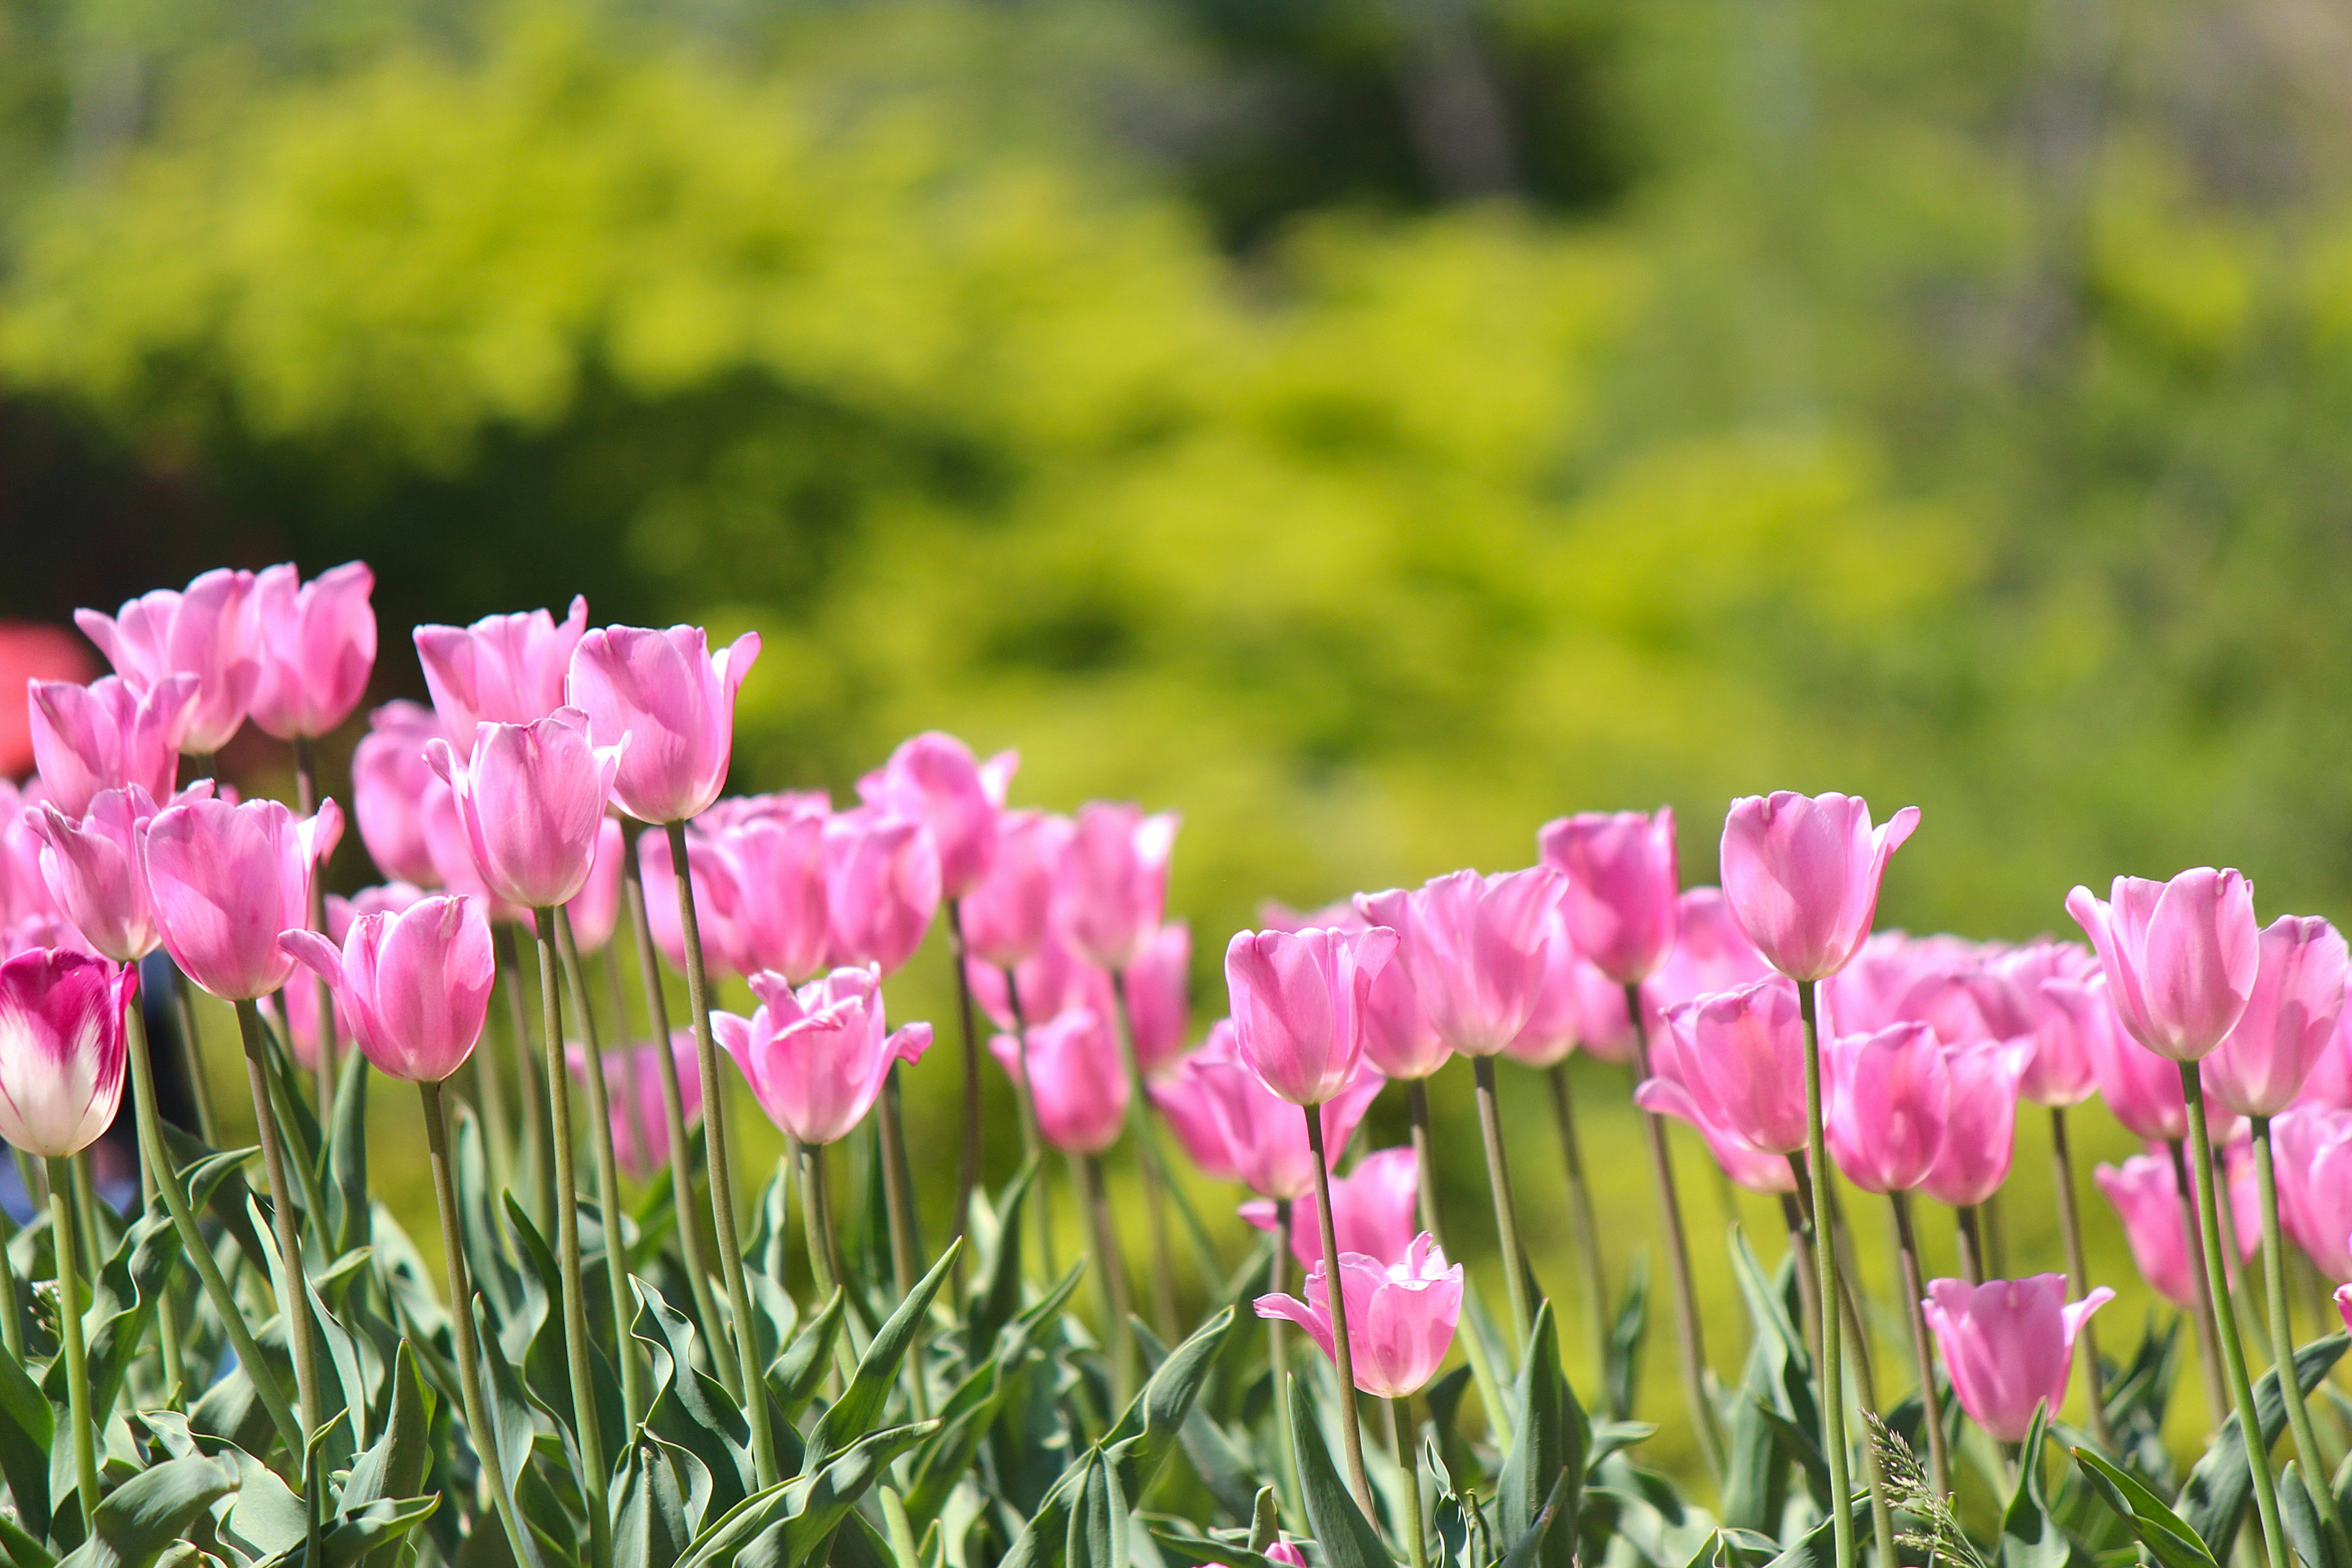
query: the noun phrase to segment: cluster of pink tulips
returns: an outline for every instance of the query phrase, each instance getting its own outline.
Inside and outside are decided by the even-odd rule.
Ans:
[[[620,1178],[667,1175],[697,1319],[733,1335],[713,1372],[736,1391],[764,1378],[728,1140],[720,1051],[793,1151],[811,1269],[823,1294],[843,1277],[826,1153],[875,1119],[897,1290],[923,1275],[897,1082],[932,1046],[931,1026],[887,1023],[884,988],[943,915],[962,995],[958,1235],[982,1175],[983,1058],[1013,1086],[1024,1155],[1062,1151],[1086,1215],[1114,1378],[1124,1394],[1139,1375],[1104,1161],[1125,1141],[1143,1189],[1155,1326],[1172,1338],[1180,1281],[1170,1208],[1197,1231],[1161,1144],[1163,1125],[1202,1176],[1249,1189],[1244,1217],[1275,1236],[1264,1317],[1276,1369],[1300,1328],[1350,1387],[1386,1402],[1400,1463],[1412,1464],[1401,1414],[1452,1356],[1469,1287],[1448,1254],[1431,1163],[1431,1093],[1453,1057],[1470,1058],[1515,1358],[1535,1327],[1541,1289],[1522,1247],[1496,1083],[1498,1057],[1547,1075],[1561,1136],[1584,1313],[1601,1342],[1609,1297],[1565,1062],[1577,1049],[1629,1068],[1666,1243],[1684,1383],[1704,1456],[1719,1468],[1723,1441],[1668,1147],[1669,1119],[1694,1128],[1733,1183],[1781,1199],[1801,1287],[1832,1497],[1851,1495],[1846,1367],[1862,1333],[1844,1216],[1858,1194],[1885,1194],[1896,1232],[1933,1487],[1952,1489],[1940,1387],[1993,1439],[2015,1445],[2063,1402],[2080,1339],[2093,1427],[2107,1442],[2091,1314],[2113,1294],[2086,1279],[2065,1113],[2096,1094],[2149,1152],[2096,1173],[2148,1282],[2196,1321],[2215,1415],[2253,1414],[2230,1280],[2261,1251],[2273,1363],[2292,1358],[2282,1248],[2292,1240],[2326,1276],[2352,1282],[2352,1042],[2344,1036],[2347,943],[2325,921],[2287,915],[2262,927],[2244,878],[2205,868],[2064,900],[2091,943],[1988,944],[1871,931],[1883,877],[1918,813],[1875,825],[1860,799],[1780,794],[1733,802],[1720,840],[1720,887],[1682,888],[1672,813],[1573,816],[1541,828],[1535,867],[1375,892],[1233,935],[1223,956],[1231,1012],[1190,1049],[1191,931],[1165,908],[1177,817],[1097,802],[1068,816],[1007,805],[1017,763],[932,732],[906,741],[842,810],[818,793],[725,797],[736,695],[760,652],[756,636],[714,652],[698,628],[589,627],[585,604],[414,632],[430,703],[379,707],[352,757],[352,818],[385,882],[344,900],[320,882],[345,816],[320,789],[313,744],[355,711],[378,651],[368,569],[352,563],[302,584],[292,567],[214,573],[79,621],[115,668],[87,686],[34,682],[28,699],[38,773],[0,823],[0,1137],[44,1165],[57,1237],[64,1354],[80,1378],[79,1156],[112,1121],[130,1078],[146,1194],[163,1200],[289,1452],[304,1453],[322,1405],[320,1329],[302,1290],[284,1297],[294,1396],[279,1391],[203,1234],[160,1124],[136,967],[155,950],[238,1016],[278,1254],[291,1271],[325,1264],[280,1133],[291,1054],[331,1108],[352,1045],[374,1072],[420,1087],[453,1300],[472,1300],[443,1086],[467,1067],[499,989],[512,992],[520,1103],[479,1063],[466,1108],[498,1184],[529,1193],[554,1225],[574,1418],[597,1447],[589,1315],[608,1312],[625,1415],[638,1423],[650,1400],[626,1269],[583,1270],[581,1149],[598,1216],[618,1213]],[[1985,1225],[2028,1102],[2049,1112],[2066,1249],[2063,1271],[1996,1279]],[[629,934],[651,1040],[605,1051],[583,963]],[[298,802],[236,797],[209,762],[247,719],[292,747]],[[1957,1211],[1963,1279],[1922,1278],[1913,1194]],[[1399,1081],[1412,1142],[1346,1158],[1368,1107]],[[489,1430],[473,1313],[451,1314],[467,1430]],[[517,1561],[533,1561],[496,1441],[473,1445]],[[2284,1568],[2284,1523],[2260,1444],[2245,1454],[2272,1568]],[[1862,1444],[1880,1563],[1898,1561],[1878,1449]],[[95,1424],[79,1415],[71,1440],[86,1513],[100,1498]],[[1490,1407],[1514,1372],[1474,1332],[1459,1338]],[[529,1057],[518,942],[537,945],[540,1061]],[[746,1434],[763,1486],[778,1479],[777,1434],[754,1399]],[[1353,1399],[1338,1422],[1353,1492],[1373,1512]],[[686,977],[688,1026],[669,1028],[660,957]],[[2305,1475],[2320,1458],[2301,1399],[2288,1417]],[[170,1301],[156,1324],[168,1382],[182,1376]],[[1419,1486],[1406,1486],[1408,1555],[1423,1558]],[[1855,1561],[1851,1514],[1832,1510],[1837,1563]],[[580,1473],[593,1530],[607,1479],[593,1463]],[[713,1005],[730,976],[751,999],[745,1014]],[[1050,1279],[1054,1226],[1044,1202],[1034,1207]]]

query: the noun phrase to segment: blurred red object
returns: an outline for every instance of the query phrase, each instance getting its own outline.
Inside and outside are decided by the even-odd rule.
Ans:
[[[31,771],[34,761],[25,693],[28,682],[35,679],[88,682],[99,673],[95,658],[77,634],[59,626],[30,622],[0,620],[0,777],[16,778]]]

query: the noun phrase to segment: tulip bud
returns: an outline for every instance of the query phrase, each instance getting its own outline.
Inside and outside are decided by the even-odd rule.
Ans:
[[[231,1002],[255,1000],[280,988],[292,971],[295,961],[277,945],[278,933],[305,926],[314,868],[331,855],[342,829],[341,813],[331,800],[323,801],[314,816],[298,821],[283,804],[267,798],[235,805],[215,798],[183,798],[136,830],[142,862],[163,944],[186,976],[214,995]]]
[[[1868,805],[1859,798],[1832,793],[1814,797],[1780,791],[1769,796],[1735,799],[1727,816],[1720,850],[1723,890],[1742,930],[1773,968],[1797,981],[1823,979],[1843,967],[1870,932],[1886,862],[1917,826],[1918,809],[1906,806],[1882,826],[1873,829]]]
[[[260,680],[253,573],[219,569],[198,575],[183,593],[160,589],[124,603],[113,617],[85,608],[75,613],[76,623],[105,654],[124,684],[143,695],[177,674],[193,677],[196,692],[172,740],[178,748],[203,754],[215,753],[242,726]],[[160,798],[172,787],[168,779],[150,791]],[[106,781],[110,784],[148,781],[125,778]]]
[[[473,866],[490,893],[514,906],[533,910],[561,907],[579,893],[591,873],[606,805],[624,746],[593,746],[585,716],[576,709],[562,709],[529,725],[498,723],[478,726],[470,757],[462,761],[446,741],[429,741],[425,753],[435,772],[454,791],[457,814]]]
[[[547,610],[488,616],[464,627],[430,624],[415,627],[413,639],[439,723],[453,744],[469,747],[478,723],[530,724],[565,705],[565,682],[572,655],[585,630],[587,605],[584,597],[574,597],[565,622],[557,624]]]
[[[2145,1047],[2176,1062],[2196,1062],[2215,1049],[2244,1012],[2259,971],[2261,942],[2254,917],[2252,885],[2236,871],[2201,868],[2183,872],[2165,883],[2118,876],[2105,902],[2078,885],[2066,898],[2067,910],[2092,938],[2108,983],[2110,999],[2125,1029]]]
[[[92,955],[37,949],[17,953],[0,964],[0,1139],[28,1154],[50,1158],[72,1155],[96,1141],[112,1122],[119,1109],[127,1055],[126,1013],[137,995],[137,971]]]
[[[1520,1032],[1538,999],[1545,965],[1547,931],[1564,883],[1559,873],[1546,867],[1486,877],[1466,870],[1432,879],[1421,889],[1360,895],[1357,905],[1367,921],[1397,932],[1396,958],[1408,971],[1423,1014],[1443,1041],[1466,1056],[1496,1056]]]
[[[611,626],[587,634],[572,655],[567,686],[569,700],[583,711],[599,743],[614,744],[629,738],[612,792],[622,808],[641,821],[656,824],[691,820],[716,801],[725,783],[730,760],[736,694],[761,650],[758,634],[750,632],[713,656],[702,628],[678,626],[664,631]]]
[[[1680,1081],[1706,1119],[1734,1130],[1749,1144],[1768,1153],[1789,1155],[1804,1150],[1808,1138],[1804,1053],[1804,1026],[1795,984],[1778,976],[1676,1007],[1665,1016]]]
[[[1336,1097],[1355,1076],[1363,1052],[1365,1014],[1371,984],[1396,949],[1396,934],[1384,927],[1354,933],[1315,929],[1297,933],[1237,931],[1224,957],[1238,1058],[1276,1095],[1297,1105],[1318,1105]]]
[[[2061,1274],[2043,1274],[2019,1280],[1990,1280],[1977,1287],[1948,1278],[1931,1281],[1923,1307],[1960,1405],[1976,1423],[1999,1442],[2018,1443],[2029,1434],[2037,1410],[2046,1404],[2053,1412],[2062,1402],[2070,1375],[2074,1342],[2084,1322],[2115,1294],[2100,1287],[2074,1304],[2065,1303],[2066,1279]]]
[[[1180,921],[1162,925],[1124,974],[1127,1019],[1139,1070],[1149,1076],[1174,1059],[1183,1049],[1189,1030],[1189,973],[1192,952],[1189,924]]]
[[[1387,1267],[1405,1262],[1418,1227],[1418,1158],[1409,1146],[1366,1153],[1348,1175],[1333,1175],[1328,1184],[1335,1232],[1340,1255],[1362,1254]],[[1323,1260],[1318,1218],[1311,1193],[1290,1199],[1290,1248],[1304,1270],[1314,1270]],[[1261,1230],[1275,1231],[1277,1224],[1276,1199],[1257,1199],[1239,1206],[1240,1216]]]
[[[339,951],[327,937],[307,930],[289,929],[278,939],[280,949],[323,978],[358,1047],[378,1070],[405,1082],[441,1082],[467,1061],[481,1034],[496,971],[488,921],[478,902],[461,895],[425,898],[399,914],[375,913],[354,918]]]
[[[1918,1185],[1937,1200],[1957,1208],[1987,1201],[2005,1181],[2012,1162],[2019,1078],[2032,1047],[2027,1041],[1946,1048],[1948,1096],[1937,1159]]]
[[[2273,1121],[2281,1226],[2325,1277],[2337,1280],[2352,1280],[2352,1112],[2315,1105],[2295,1107]],[[2240,1225],[2241,1243],[2252,1241],[2259,1233],[2254,1224]]]
[[[1123,971],[1139,955],[1164,916],[1169,867],[1180,817],[1171,812],[1146,817],[1138,805],[1095,802],[1082,806],[1060,862],[1061,882],[1057,891],[1057,912],[1075,945],[1089,961],[1107,970]]]
[[[250,715],[263,731],[281,740],[326,735],[348,718],[364,694],[377,652],[377,626],[370,600],[374,577],[367,565],[355,562],[333,568],[305,585],[291,563],[267,568],[256,577],[257,644],[260,670]]]
[[[2231,1110],[2248,1116],[2273,1116],[2292,1104],[2333,1037],[2343,1002],[2347,963],[2347,942],[2329,922],[2315,917],[2283,916],[2260,934],[2257,973],[2247,1006],[2221,1045],[2201,1064],[2204,1082],[2213,1098]]]
[[[896,972],[920,945],[940,902],[939,861],[929,835],[919,822],[868,806],[834,815],[824,825],[823,852],[833,960],[837,963],[874,963],[886,973]]]
[[[943,898],[960,901],[989,875],[995,853],[1004,793],[1018,764],[1018,752],[1002,752],[983,767],[961,741],[939,731],[927,731],[900,743],[883,768],[858,782],[860,800],[921,822],[929,831],[940,858]]]
[[[1619,985],[1640,984],[1656,971],[1675,944],[1679,891],[1673,811],[1663,807],[1656,813],[1580,814],[1547,824],[1538,836],[1542,860],[1568,879],[1559,908],[1571,941],[1581,954]]]
[[[94,951],[119,963],[136,963],[161,942],[137,846],[138,833],[159,809],[141,786],[102,791],[91,802],[86,816],[78,822],[47,804],[26,814],[26,820],[44,841],[39,858],[43,877],[57,906]],[[210,782],[200,783],[184,798],[202,798],[211,794]]]
[[[1076,829],[1070,818],[1037,811],[1007,811],[999,817],[995,852],[989,873],[961,901],[966,953],[991,967],[1011,967],[1031,957],[1045,942],[1062,862]]]
[[[1927,1025],[1903,1022],[1867,1036],[1834,1040],[1823,1054],[1827,1146],[1839,1169],[1859,1187],[1875,1193],[1907,1191],[1922,1184],[1941,1152],[1952,1089],[1947,1051]]]
[[[712,857],[721,864],[721,874],[705,879],[710,897],[725,905],[715,913],[732,965],[746,973],[774,970],[798,984],[823,972],[828,961],[833,936],[824,869],[826,812],[821,809],[756,816],[689,837],[699,876]],[[677,925],[675,892],[666,903],[668,923]]]
[[[448,788],[434,773],[425,753],[425,742],[443,734],[433,710],[404,700],[384,704],[370,715],[370,732],[357,742],[352,760],[353,818],[362,842],[379,870],[388,878],[426,888],[441,882],[425,823],[427,793]]]
[[[1077,1154],[1098,1154],[1117,1142],[1125,1122],[1131,1091],[1109,1024],[1104,1016],[1084,1008],[1066,1012],[1026,1031],[1025,1066],[1023,1041],[1002,1034],[992,1037],[989,1048],[1009,1077],[1029,1085],[1041,1135],[1055,1147]]]

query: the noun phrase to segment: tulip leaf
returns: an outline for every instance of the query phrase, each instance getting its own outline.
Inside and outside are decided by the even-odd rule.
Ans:
[[[0,1479],[5,1479],[17,1514],[28,1529],[46,1538],[51,1526],[49,1479],[57,1416],[48,1400],[15,1359],[0,1355]]]
[[[502,1195],[488,1192],[488,1166],[481,1121],[462,1099],[448,1104],[452,1126],[452,1164],[459,1219],[475,1288],[485,1297],[492,1322],[502,1325],[522,1310],[522,1283],[510,1258],[510,1245],[499,1235],[495,1217],[502,1206]],[[480,1070],[496,1070],[493,1064],[482,1062]]]
[[[5,1554],[12,1568],[53,1568],[57,1561],[56,1554],[5,1511],[0,1511],[0,1554]]]
[[[1834,1520],[1825,1514],[1815,1525],[1769,1560],[1764,1568],[1837,1568],[1834,1542]],[[1868,1494],[1858,1493],[1849,1500],[1848,1519],[1850,1528],[1858,1532],[1868,1531]]]
[[[389,1405],[383,1435],[356,1458],[339,1499],[339,1508],[347,1513],[376,1502],[421,1495],[430,1464],[434,1402],[418,1372],[417,1358],[408,1340],[400,1340],[388,1377]],[[388,1568],[389,1552],[378,1567]]]
[[[90,1538],[63,1560],[63,1568],[152,1568],[159,1557],[183,1537],[198,1516],[239,1487],[241,1476],[236,1464],[199,1456],[165,1460],[131,1478],[100,1501],[94,1512]]]
[[[815,1316],[807,1321],[770,1364],[767,1373],[771,1397],[782,1420],[795,1422],[822,1383],[845,1316],[845,1297],[837,1286]]]
[[[505,1352],[488,1328],[486,1304],[478,1291],[473,1303],[477,1325],[485,1414],[491,1427],[500,1468],[509,1486],[520,1493],[534,1445],[537,1425],[513,1367]],[[481,1434],[472,1435],[478,1444]]]
[[[1392,1563],[1372,1522],[1366,1516],[1334,1467],[1303,1382],[1294,1374],[1286,1378],[1291,1408],[1295,1454],[1304,1506],[1327,1568],[1392,1568]]]
[[[443,1503],[439,1495],[375,1500],[341,1513],[324,1530],[320,1546],[323,1568],[349,1568],[379,1554],[388,1558],[416,1526],[430,1517]],[[301,1548],[288,1554],[289,1564],[301,1563]]]
[[[2216,1568],[2215,1556],[2193,1529],[2142,1481],[2086,1447],[2077,1447],[2071,1451],[2093,1487],[2126,1524],[2160,1568]]]
[[[1555,1476],[1550,1490],[1528,1528],[1502,1559],[1500,1568],[1533,1568],[1552,1544],[1554,1527],[1563,1508],[1571,1501],[1579,1484],[1564,1468]],[[1573,1543],[1573,1530],[1559,1531],[1559,1539]]]
[[[993,1254],[967,1313],[966,1341],[970,1358],[978,1362],[993,1343],[999,1331],[1019,1310],[1023,1279],[1023,1213],[1038,1169],[1036,1155],[1030,1156],[1007,1187],[996,1208],[996,1239]]]
[[[709,1507],[722,1515],[736,1507],[751,1492],[753,1477],[747,1423],[723,1386],[695,1367],[693,1354],[697,1332],[692,1323],[644,1279],[632,1279],[640,1309],[632,1331],[652,1362],[652,1396],[646,1426],[666,1441],[688,1451],[709,1470],[712,1489]],[[789,1423],[780,1423],[775,1430],[780,1439],[793,1432]]]
[[[688,1512],[688,1496],[671,1456],[675,1451],[649,1434],[641,1434],[626,1451],[613,1488],[614,1531],[613,1557],[614,1568],[667,1568],[687,1552],[695,1531]]]
[[[2004,1510],[2000,1546],[2001,1568],[2064,1568],[2074,1549],[2053,1515],[2044,1491],[2041,1464],[2048,1426],[2047,1402],[2038,1406],[2027,1436],[2020,1450],[2018,1483]]]
[[[1118,1482],[1116,1466],[1105,1459],[1098,1449],[1088,1452],[1068,1521],[1065,1557],[1066,1568],[1129,1568],[1128,1503]]]
[[[2344,1552],[2336,1532],[2328,1529],[2321,1519],[2296,1459],[2288,1459],[2279,1479],[2277,1492],[2285,1532],[2294,1553],[2312,1568],[2347,1568]]]
[[[2239,1415],[2232,1410],[2184,1484],[2177,1500],[2181,1517],[2218,1559],[2228,1559],[2251,1496],[2251,1477]],[[2294,1356],[2296,1377],[2305,1394],[2315,1387],[2347,1349],[2347,1335],[2340,1331],[2298,1348]],[[2275,1443],[2285,1424],[2285,1408],[2280,1392],[2276,1367],[2264,1372],[2253,1388],[2256,1415],[2265,1446]]]
[[[1548,1299],[1538,1308],[1510,1400],[1517,1412],[1510,1446],[1496,1490],[1496,1528],[1504,1540],[1513,1542],[1511,1552],[1538,1528],[1538,1517],[1555,1495],[1555,1480],[1567,1477],[1564,1510],[1571,1521],[1576,1517],[1591,1437],[1588,1419],[1561,1373],[1552,1305]],[[1576,1546],[1574,1531],[1564,1531],[1541,1550],[1540,1562],[1549,1568],[1571,1568]]]
[[[711,1527],[678,1563],[678,1568],[750,1568],[754,1563],[772,1568],[796,1568],[826,1542],[863,1494],[885,1474],[890,1462],[936,1428],[935,1422],[892,1426],[866,1434],[808,1474],[755,1493]]]
[[[324,1194],[328,1209],[328,1233],[333,1239],[333,1251],[344,1254],[367,1244],[371,1208],[368,1187],[366,1119],[370,1065],[360,1050],[348,1049],[342,1060],[332,1109],[332,1127],[327,1143]]]
[[[1606,1357],[1602,1378],[1606,1408],[1612,1416],[1622,1420],[1631,1415],[1639,1378],[1639,1352],[1645,1329],[1648,1291],[1648,1268],[1645,1254],[1636,1253],[1628,1268],[1619,1305],[1605,1344]]]
[[[877,1331],[844,1394],[820,1417],[808,1440],[805,1466],[823,1463],[869,1431],[882,1412],[885,1401],[914,1342],[931,1302],[948,1279],[963,1244],[960,1237],[952,1243]]]

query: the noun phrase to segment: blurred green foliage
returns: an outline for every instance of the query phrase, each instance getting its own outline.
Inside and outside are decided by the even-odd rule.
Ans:
[[[1887,889],[1886,922],[2020,937],[2057,925],[2070,883],[2211,861],[2250,870],[2265,910],[2344,911],[2352,801],[2338,781],[2351,728],[2351,209],[2344,88],[2352,26],[2309,0],[1324,0],[446,6],[418,0],[271,6],[19,0],[0,8],[0,518],[16,554],[0,607],[53,616],[223,561],[370,559],[387,626],[384,691],[415,687],[398,628],[588,594],[599,617],[759,627],[767,651],[743,698],[740,783],[845,784],[915,727],[1023,749],[1022,799],[1127,795],[1186,813],[1173,901],[1195,920],[1203,1014],[1215,1011],[1222,939],[1269,895],[1301,903],[1472,864],[1524,863],[1537,823],[1569,808],[1676,804],[1691,881],[1712,878],[1714,824],[1735,792],[1840,787],[1927,811]],[[1596,1086],[1615,1236],[1648,1224],[1629,1121]],[[2026,1196],[2013,1245],[2053,1261],[2046,1203]],[[906,1010],[949,1016],[938,965],[910,973]],[[1535,1184],[1538,1238],[1565,1238],[1550,1184]],[[1538,1162],[1549,1131],[1532,1110],[1513,1136]]]

